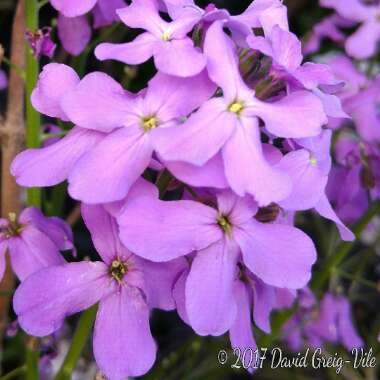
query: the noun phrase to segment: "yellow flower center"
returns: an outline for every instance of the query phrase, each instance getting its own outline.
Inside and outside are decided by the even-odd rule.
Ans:
[[[109,271],[110,274],[117,282],[121,283],[125,274],[126,274],[127,270],[127,268],[126,264],[119,260],[114,260],[111,265]]]
[[[162,40],[165,41],[170,41],[172,39],[172,35],[170,30],[165,30],[162,35]]]
[[[230,112],[234,113],[238,115],[241,113],[244,108],[244,104],[240,102],[236,101],[229,105],[228,110]]]
[[[148,132],[153,129],[156,128],[158,123],[158,119],[156,117],[152,116],[150,117],[146,117],[142,119],[142,127],[144,131],[144,132]]]
[[[217,220],[217,222],[220,227],[226,234],[230,234],[232,226],[228,218],[228,216],[222,215],[221,214]]]
[[[311,154],[310,157],[309,161],[312,165],[316,165],[318,161],[317,160],[315,156]]]

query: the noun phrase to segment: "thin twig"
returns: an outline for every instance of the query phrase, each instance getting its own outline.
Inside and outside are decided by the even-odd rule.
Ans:
[[[10,173],[9,168],[15,156],[19,153],[23,146],[24,142],[24,81],[20,76],[17,70],[11,68],[9,81],[7,110],[5,123],[0,126],[1,135],[1,215],[6,218],[10,212],[18,213],[21,208],[20,191]],[[24,40],[24,33],[25,29],[24,18],[24,1],[20,0],[18,3],[12,29],[11,54],[11,62],[16,67],[25,67]],[[10,297],[0,297],[0,338],[1,340],[7,321]],[[7,268],[0,286],[0,292],[8,291],[14,287],[14,276],[10,269],[9,260],[7,258]]]

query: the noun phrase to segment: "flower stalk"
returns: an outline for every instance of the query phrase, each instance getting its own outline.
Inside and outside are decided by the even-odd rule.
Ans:
[[[95,318],[97,310],[97,304],[83,312],[80,318],[73,338],[71,344],[70,348],[60,369],[55,378],[55,380],[71,380],[71,375],[81,355],[90,334]]]
[[[39,71],[39,65],[38,60],[34,55],[32,50],[28,44],[26,44],[26,105],[26,144],[28,148],[38,148],[41,142],[40,133],[41,118],[39,113],[34,109],[31,103],[31,94],[37,82]],[[38,29],[39,23],[39,4],[37,0],[25,0],[26,30],[34,31]],[[29,206],[41,207],[41,189],[35,188],[31,188],[27,190],[27,202]]]

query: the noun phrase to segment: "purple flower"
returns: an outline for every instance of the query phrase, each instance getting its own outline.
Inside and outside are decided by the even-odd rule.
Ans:
[[[163,159],[167,161],[183,161],[201,167],[221,151],[223,159],[225,175],[229,184],[234,192],[241,196],[247,193],[254,195],[259,205],[264,205],[284,199],[289,195],[291,188],[290,178],[285,173],[270,165],[264,157],[260,140],[259,117],[264,121],[266,130],[275,136],[298,138],[316,136],[321,132],[321,127],[327,120],[320,99],[306,91],[297,91],[275,102],[263,102],[255,97],[255,93],[244,84],[238,70],[237,56],[231,41],[223,31],[223,23],[215,22],[207,32],[204,50],[208,60],[208,70],[210,78],[221,87],[224,95],[205,102],[197,112],[193,114],[183,126],[175,127],[170,131],[170,138],[160,139],[157,146]],[[251,171],[253,161],[256,169]],[[304,114],[311,116],[305,120]]]
[[[256,343],[253,335],[252,324],[252,319],[259,328],[266,333],[270,333],[271,329],[270,322],[270,317],[272,310],[285,307],[290,307],[294,300],[296,295],[293,291],[283,288],[278,288],[267,285],[249,271],[240,261],[235,269],[235,277],[233,285],[233,295],[237,308],[236,315],[229,329],[229,337],[233,348],[239,348],[243,351],[248,348],[255,349]],[[179,277],[173,289],[173,295],[175,300],[178,313],[184,322],[191,325],[186,308],[186,299],[189,293],[187,290],[187,282],[192,280],[189,279],[190,265]],[[255,361],[250,361],[249,352],[244,363],[250,370],[254,370]],[[216,314],[214,318],[219,318]]]
[[[121,239],[128,248],[143,257],[156,262],[166,261],[196,252],[186,284],[186,308],[190,323],[197,333],[203,335],[207,334],[220,335],[228,330],[236,317],[237,309],[234,288],[238,261],[242,260],[252,273],[269,285],[294,289],[304,286],[310,278],[311,267],[316,257],[314,245],[307,235],[292,226],[272,223],[264,224],[252,218],[257,212],[257,205],[250,197],[240,198],[228,191],[220,193],[217,197],[218,206],[214,208],[198,202],[188,200],[164,202],[150,196],[137,197],[127,203],[118,218]]]
[[[2,70],[0,70],[0,91],[1,91],[7,88],[8,86],[8,81],[6,73]]]
[[[311,33],[307,37],[306,41],[303,47],[303,52],[306,54],[312,54],[316,52],[320,49],[321,44],[324,39],[330,39],[335,43],[339,45],[344,42],[346,38],[344,33],[338,28],[352,27],[355,23],[344,18],[336,14],[334,14],[325,18],[314,26]]]
[[[50,0],[51,5],[62,14],[67,17],[74,17],[83,15],[88,12],[94,7],[98,0],[83,0],[79,1],[75,0]]]
[[[354,348],[358,348],[363,346],[363,342],[356,332],[352,321],[351,308],[348,300],[343,296],[335,296],[330,293],[326,293],[318,307],[314,297],[311,292],[309,297],[310,301],[306,304],[299,301],[300,309],[284,326],[282,332],[284,338],[292,350],[296,351],[302,348],[304,343],[313,347],[321,347],[326,343],[341,343],[349,352]],[[308,288],[300,292],[300,298],[306,292]]]
[[[58,35],[63,47],[70,55],[78,56],[85,49],[90,41],[92,33],[92,29],[88,20],[87,15],[82,14],[75,17],[67,16],[67,13],[59,12],[57,28],[58,30]],[[94,20],[93,25],[94,28],[98,28],[109,25],[118,20],[116,10],[125,7],[124,0],[98,0],[92,11]]]
[[[149,165],[154,151],[160,152],[156,145],[156,140],[162,138],[170,138],[171,127],[180,123],[180,118],[186,116],[211,96],[216,89],[204,73],[192,78],[177,78],[159,74],[150,81],[148,88],[142,95],[135,97],[123,90],[121,86],[106,74],[100,73],[89,74],[77,84],[77,75],[66,66],[53,65],[45,68],[37,87],[32,96],[34,107],[48,115],[69,119],[79,126],[70,131],[60,142],[40,150],[27,150],[16,158],[11,169],[19,184],[26,186],[41,186],[53,185],[60,182],[68,177],[70,195],[87,203],[101,203],[123,199],[132,185]],[[66,93],[49,91],[55,87],[53,81],[59,73]],[[71,149],[69,156],[67,148]]]
[[[45,27],[34,32],[32,31],[28,31],[24,34],[32,50],[34,55],[37,59],[44,55],[50,58],[52,58],[54,54],[56,48],[56,44],[52,41],[50,36],[51,34],[51,27]]]
[[[336,144],[336,157],[338,164],[332,172],[328,182],[327,192],[330,200],[335,203],[338,214],[343,220],[349,223],[354,222],[363,214],[368,207],[368,191],[372,199],[379,199],[380,195],[380,156],[376,145],[361,142],[352,136],[346,136],[342,135],[338,140]]]
[[[139,28],[146,31],[141,34],[132,42],[121,44],[102,43],[95,49],[95,54],[98,59],[115,59],[130,64],[139,64],[144,62],[153,56],[157,69],[167,74],[185,77],[193,76],[200,73],[204,68],[206,64],[206,59],[201,52],[200,49],[195,47],[193,42],[187,35],[193,28],[195,24],[199,21],[199,17],[197,13],[187,14],[171,22],[166,22],[160,17],[158,3],[154,0],[133,0],[131,5],[123,9],[117,11],[120,18],[126,25],[132,28]]]
[[[329,202],[325,193],[331,166],[330,148],[331,142],[331,130],[324,130],[320,136],[306,139],[299,139],[294,141],[302,148],[290,152],[284,156],[277,166],[279,168],[288,173],[293,180],[293,184],[292,191],[288,197],[278,203],[284,210],[293,211],[307,210],[313,208],[322,216],[333,221],[337,226],[343,240],[353,241],[355,236],[343,223],[336,214]]]
[[[380,25],[379,21],[380,13],[380,5],[376,4],[370,5],[365,5],[361,0],[319,0],[322,6],[335,9],[337,13],[346,19],[361,23],[359,29],[347,39],[345,47],[348,54],[353,57],[359,59],[366,59],[374,55],[377,51],[377,45],[380,39]]]
[[[91,38],[92,32],[91,28],[85,15],[76,17],[67,17],[60,13],[58,17],[57,30],[58,28],[58,35],[64,49],[70,54],[74,56],[78,56],[85,48],[88,44]]]
[[[23,282],[17,290],[14,299],[14,310],[23,329],[33,336],[45,336],[52,333],[61,327],[66,316],[79,312],[98,302],[99,306],[95,324],[93,341],[95,358],[98,365],[110,380],[122,380],[129,376],[139,376],[147,372],[155,362],[156,346],[149,328],[149,310],[156,307],[171,311],[175,307],[171,292],[177,274],[183,269],[184,263],[181,259],[163,264],[155,264],[139,258],[131,253],[121,244],[117,235],[117,226],[114,219],[105,210],[102,206],[92,206],[82,205],[82,211],[85,222],[91,233],[94,244],[103,261],[71,263],[47,268],[36,272]]]
[[[17,276],[22,280],[42,268],[54,265],[59,265],[65,262],[59,251],[73,249],[73,239],[70,227],[60,219],[56,217],[45,218],[38,208],[26,208],[20,215],[18,219],[14,213],[9,214],[9,219],[0,219],[0,280],[3,276],[5,268],[5,255],[8,250],[12,267]]]
[[[291,88],[296,89],[300,88],[309,90],[319,97],[323,104],[326,115],[333,117],[348,117],[342,109],[341,104],[338,98],[321,90],[324,86],[328,88],[340,88],[339,83],[333,74],[329,66],[322,64],[317,64],[309,62],[302,64],[303,59],[302,52],[301,43],[296,36],[292,33],[282,29],[278,26],[274,26],[271,31],[270,38],[266,38],[252,35],[247,38],[247,43],[252,49],[257,50],[272,58],[272,66],[268,77],[273,81],[284,80]]]

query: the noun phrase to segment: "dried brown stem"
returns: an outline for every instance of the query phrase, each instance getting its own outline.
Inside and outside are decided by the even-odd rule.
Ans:
[[[22,149],[24,142],[24,81],[16,70],[12,69],[10,71],[8,94],[8,101],[5,122],[0,126],[1,146],[1,213],[2,217],[7,217],[10,212],[14,212],[19,213],[21,206],[20,191],[9,171],[10,165],[15,156]],[[11,61],[14,67],[25,67],[25,47],[24,35],[25,29],[24,4],[24,0],[19,0],[17,7],[12,29],[11,54]],[[2,296],[0,299],[0,338],[2,337],[7,321],[10,297]],[[0,286],[0,292],[9,292],[14,286],[14,277],[7,258],[7,268]]]

